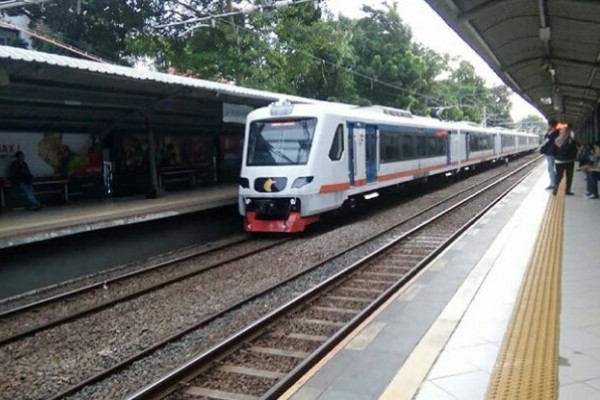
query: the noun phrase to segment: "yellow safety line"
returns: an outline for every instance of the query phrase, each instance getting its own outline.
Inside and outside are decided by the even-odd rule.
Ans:
[[[528,400],[548,400],[557,399],[558,391],[558,355],[560,318],[560,283],[562,260],[564,205],[564,180],[560,191],[549,203],[528,269],[497,361],[487,394],[487,400]]]

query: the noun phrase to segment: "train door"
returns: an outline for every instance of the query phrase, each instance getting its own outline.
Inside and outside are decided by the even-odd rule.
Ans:
[[[364,165],[365,166],[366,153],[365,148],[365,126],[359,123],[349,123],[348,126],[349,161],[349,178],[351,186],[361,186],[365,184],[366,177]]]
[[[471,133],[467,131],[464,133],[465,143],[465,159],[467,162],[470,158],[470,147]]]
[[[494,145],[494,155],[498,155],[502,153],[502,147],[501,138],[501,134],[497,133],[495,134],[494,135],[495,142]]]
[[[377,180],[377,169],[378,165],[377,148],[377,126],[373,125],[366,125],[365,129],[366,141],[365,145],[366,169],[366,175],[367,183],[376,182]]]
[[[355,160],[354,137],[354,124],[348,124],[348,130],[347,128],[348,136],[348,151],[349,155],[348,159],[349,177],[349,182],[351,186],[355,185]]]
[[[452,163],[452,154],[456,154],[454,153],[453,152],[453,144],[454,140],[453,136],[454,136],[452,131],[447,131],[446,140],[446,164],[449,165]]]
[[[462,144],[464,139],[464,135],[462,131],[450,131],[449,139],[450,155],[450,163],[454,163],[460,165],[466,158],[465,149]]]

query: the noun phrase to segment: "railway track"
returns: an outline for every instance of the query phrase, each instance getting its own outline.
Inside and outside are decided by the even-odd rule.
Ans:
[[[490,193],[514,174],[491,184],[394,239],[365,257],[231,337],[130,396],[128,400],[167,398],[274,399],[281,395],[302,375],[400,288],[404,286],[451,243],[523,180],[524,176],[490,199]],[[466,206],[472,210],[465,212]]]
[[[185,335],[208,325],[236,309],[239,309],[245,305],[263,296],[267,295],[276,289],[285,285],[315,269],[319,268],[334,259],[340,257],[351,250],[359,247],[374,239],[371,237],[355,244],[295,275],[262,291],[242,300],[191,325],[174,335],[169,336],[158,342],[146,347],[141,351],[115,363],[111,366],[76,384],[68,387],[56,394],[47,398],[56,399],[63,398],[78,391],[79,390],[116,374],[124,370],[134,362],[149,356],[153,353],[170,343],[174,343]],[[442,201],[438,202],[392,226],[387,227],[379,232],[378,236],[386,234],[411,220],[422,218],[425,214],[430,213],[437,208],[448,208],[452,202],[457,203],[460,196],[474,190],[474,185]],[[354,297],[360,304],[360,297]],[[536,162],[535,159],[526,165]]]
[[[234,247],[252,240],[248,235],[225,244],[194,252],[149,265],[146,267],[65,292],[37,301],[11,308],[0,312],[0,325],[2,329],[0,335],[0,347],[50,328],[57,326],[108,308],[118,303],[130,300],[169,285],[175,283],[220,266],[275,247],[292,239],[288,238],[260,245],[249,251],[237,252]],[[151,275],[162,274],[176,264],[212,253],[228,251],[234,254],[224,258],[220,261],[182,271],[164,274],[164,279],[160,279],[157,283],[146,285],[142,282],[153,280],[147,278]],[[382,234],[445,203],[450,200],[470,191],[482,184],[480,183],[463,190],[444,200],[436,203],[407,219],[386,228],[379,232]],[[78,299],[84,296],[93,299],[100,299],[104,301],[81,301],[82,307],[73,307]],[[30,316],[35,316],[36,323],[21,324],[21,320]],[[370,237],[344,250],[349,251],[368,242]],[[128,288],[124,293],[114,289],[118,286]],[[53,317],[46,318],[49,314]]]
[[[183,255],[105,280],[24,305],[0,312],[0,325],[2,329],[0,336],[0,347],[51,328],[100,311],[122,302],[127,301],[172,284],[211,270],[220,266],[267,250],[286,242],[292,239],[267,240],[263,245],[260,240],[256,247],[246,251],[236,251],[235,246],[247,243],[253,239],[245,235],[242,239],[208,249]],[[167,271],[177,264],[216,252],[228,251],[232,251],[230,255],[218,261],[188,269],[180,271]],[[93,299],[102,299],[103,301],[93,301],[91,306],[84,302],[84,306],[69,312],[69,307],[62,308],[61,304],[70,303],[80,296],[87,296]],[[27,318],[31,315],[35,315],[39,322],[34,325],[28,325],[23,329],[20,322],[23,318]],[[151,284],[143,285],[150,275],[164,275],[163,279]],[[54,311],[49,312],[51,307],[58,310],[63,314],[50,319],[45,319],[44,315],[56,315]],[[123,293],[112,289],[118,285],[127,289]],[[112,295],[113,291],[120,294]]]

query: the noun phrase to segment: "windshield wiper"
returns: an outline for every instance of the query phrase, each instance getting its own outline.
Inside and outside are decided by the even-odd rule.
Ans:
[[[270,146],[269,149],[270,152],[284,159],[290,163],[291,164],[295,164],[295,162],[281,151],[277,149],[276,149],[272,146]]]

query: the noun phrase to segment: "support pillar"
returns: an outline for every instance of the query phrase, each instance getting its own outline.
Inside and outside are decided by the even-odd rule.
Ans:
[[[147,199],[154,199],[162,197],[165,195],[164,191],[160,185],[158,178],[158,174],[156,158],[156,149],[154,135],[152,127],[149,116],[147,114],[145,117],[147,130],[148,134],[148,157],[150,173],[150,188],[146,196]]]

